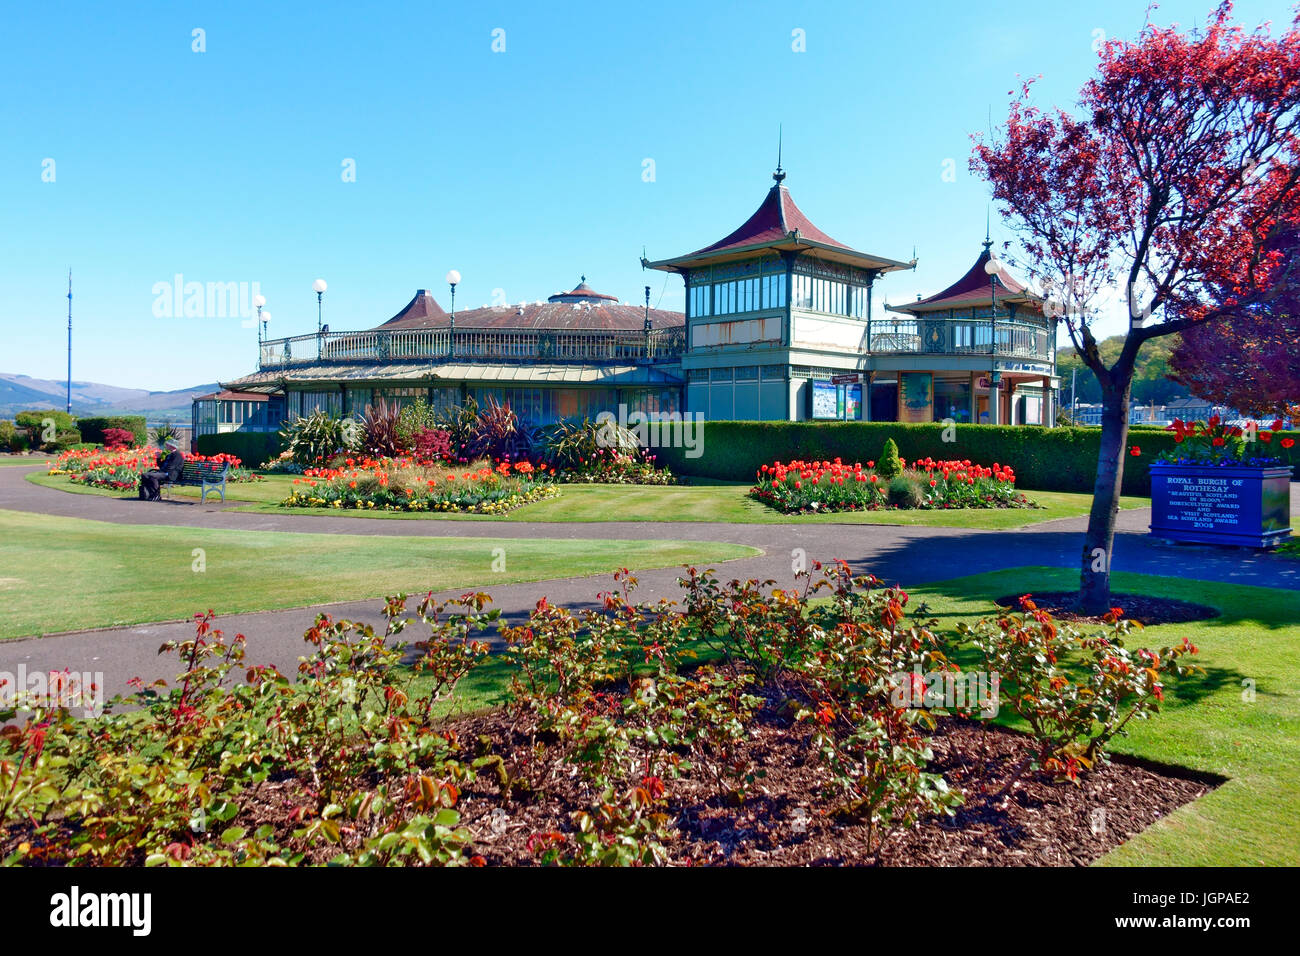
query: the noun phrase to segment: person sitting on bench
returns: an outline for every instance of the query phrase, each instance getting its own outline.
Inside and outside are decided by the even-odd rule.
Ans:
[[[163,480],[173,484],[179,479],[184,466],[184,456],[179,449],[179,443],[174,440],[168,440],[165,445],[170,451],[157,469],[147,471],[141,476],[139,494],[140,499],[154,501],[160,500],[160,487]]]

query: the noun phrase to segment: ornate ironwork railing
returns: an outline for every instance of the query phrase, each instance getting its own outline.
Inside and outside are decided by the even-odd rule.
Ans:
[[[345,363],[492,361],[610,364],[678,360],[685,348],[684,328],[657,329],[647,333],[641,330],[562,330],[526,328],[462,329],[437,328],[323,333],[268,340],[262,343],[258,366],[264,369],[316,364]]]
[[[871,323],[868,351],[874,354],[911,354],[988,355],[1050,362],[1054,358],[1049,330],[1041,325],[1001,318],[995,323],[986,320],[912,319],[888,319]]]

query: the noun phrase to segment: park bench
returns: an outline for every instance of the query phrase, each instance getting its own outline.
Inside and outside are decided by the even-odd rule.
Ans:
[[[204,501],[209,490],[219,491],[223,504],[225,500],[225,488],[230,465],[228,461],[215,462],[209,461],[186,461],[177,482],[171,482],[164,479],[160,484],[160,494],[171,484],[201,487],[200,504]]]

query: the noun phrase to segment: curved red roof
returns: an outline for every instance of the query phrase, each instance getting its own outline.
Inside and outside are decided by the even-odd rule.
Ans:
[[[943,290],[928,297],[913,302],[887,306],[892,311],[904,312],[925,311],[936,308],[961,308],[990,303],[991,297],[991,277],[985,270],[986,263],[992,258],[990,248],[986,246],[970,269],[958,280]],[[1018,280],[1000,263],[995,278],[998,297],[1021,297],[1036,301],[1039,297]]]
[[[914,268],[915,261],[905,262],[858,251],[829,236],[810,221],[794,202],[787,188],[782,184],[785,174],[779,170],[775,176],[777,184],[770,187],[760,206],[740,227],[716,242],[688,254],[657,261],[642,260],[643,267],[678,273],[697,265],[735,260],[763,250],[803,254],[881,273]]]
[[[556,293],[548,298],[548,302],[561,302],[604,301],[617,302],[619,297],[597,292],[588,285],[583,276],[583,281],[571,291]]]
[[[778,240],[796,231],[801,238],[852,251],[849,247],[830,237],[815,226],[802,212],[792,199],[787,188],[778,183],[770,188],[762,203],[746,222],[726,237],[688,255],[696,256]]]
[[[431,294],[422,289],[417,291],[412,300],[392,318],[383,323],[380,327],[399,325],[404,327],[421,325],[422,320],[438,319],[447,315]]]

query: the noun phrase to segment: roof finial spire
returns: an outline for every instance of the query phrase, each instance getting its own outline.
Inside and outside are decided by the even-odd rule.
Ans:
[[[986,206],[986,235],[983,244],[984,249],[989,250],[992,244],[991,239],[991,204]]]
[[[778,141],[778,161],[776,169],[773,175],[775,181],[779,186],[787,175],[782,168],[783,127],[783,124],[779,124]]]

